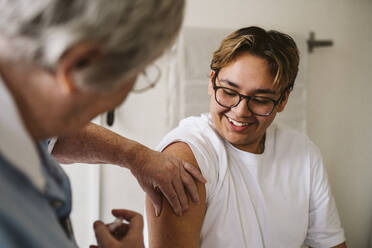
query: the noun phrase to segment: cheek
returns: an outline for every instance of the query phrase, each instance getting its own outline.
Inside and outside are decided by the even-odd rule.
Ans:
[[[260,126],[265,129],[270,126],[274,119],[276,114],[271,115],[273,116],[265,117],[260,117],[258,116],[256,117],[258,121]]]
[[[221,106],[215,101],[214,96],[211,96],[210,103],[210,112],[213,114],[217,114],[217,115],[221,114],[221,115],[229,111],[230,110]]]
[[[113,94],[108,96],[107,97],[108,108],[112,109],[124,102],[134,85],[134,82],[130,82],[130,83],[125,84],[125,86],[120,89],[116,90],[117,91]]]

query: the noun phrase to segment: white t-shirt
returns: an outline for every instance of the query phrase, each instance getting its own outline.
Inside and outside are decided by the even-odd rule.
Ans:
[[[330,189],[326,173],[319,150],[305,135],[291,130],[286,130],[273,125],[268,128],[266,133],[265,150],[263,154],[254,154],[237,149],[228,142],[219,136],[209,115],[205,114],[199,117],[190,117],[183,120],[178,127],[165,136],[158,148],[162,150],[168,145],[176,141],[183,141],[189,145],[204,176],[208,181],[206,185],[206,199],[207,209],[201,232],[201,248],[224,248],[228,247],[239,248],[243,247],[250,248],[270,247],[275,248],[298,248],[304,245],[315,247],[332,247],[345,241],[338,214]]]

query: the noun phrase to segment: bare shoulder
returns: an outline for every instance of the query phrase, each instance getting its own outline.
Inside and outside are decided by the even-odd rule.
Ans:
[[[199,247],[200,241],[200,233],[206,210],[206,200],[205,186],[201,183],[197,183],[200,199],[201,200],[200,204],[193,203],[189,196],[189,209],[181,216],[176,216],[168,202],[163,198],[163,206],[159,217],[155,216],[153,207],[148,197],[146,199],[146,210],[149,239],[149,244],[151,248],[183,247],[191,248],[195,248]],[[167,146],[163,151],[165,153],[181,159],[199,168],[197,162],[190,147],[186,143],[180,142],[176,142]]]
[[[199,168],[198,164],[192,151],[188,144],[187,144],[183,142],[174,142],[167,146],[163,151],[165,153],[174,156],[183,160],[193,165],[198,168]]]

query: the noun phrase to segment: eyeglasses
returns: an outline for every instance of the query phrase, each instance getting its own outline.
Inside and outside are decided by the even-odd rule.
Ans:
[[[155,87],[155,86],[158,82],[161,76],[161,71],[158,65],[154,64],[150,65],[141,73],[137,79],[135,84],[132,90],[132,92],[137,93],[141,93]]]
[[[287,87],[283,92],[278,100],[275,100],[267,97],[255,96],[249,96],[243,95],[236,91],[230,88],[218,86],[216,84],[217,74],[213,79],[213,88],[215,92],[215,99],[217,103],[223,107],[228,108],[232,108],[238,106],[242,99],[247,99],[247,106],[250,112],[258,116],[267,116],[271,115],[274,109],[282,100],[286,91],[292,88]]]

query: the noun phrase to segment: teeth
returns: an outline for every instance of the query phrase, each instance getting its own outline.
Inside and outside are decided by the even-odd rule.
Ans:
[[[250,124],[248,123],[244,123],[238,122],[228,117],[228,120],[233,124],[236,126],[242,127],[240,126],[246,126]]]

